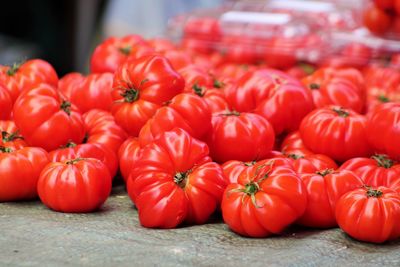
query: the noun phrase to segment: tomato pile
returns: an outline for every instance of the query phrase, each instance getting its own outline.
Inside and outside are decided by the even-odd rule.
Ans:
[[[136,34],[120,38],[110,38],[96,47],[91,59],[90,74],[70,73],[59,79],[53,67],[43,60],[36,59],[0,68],[0,202],[30,200],[38,197],[50,209],[62,212],[91,212],[99,209],[109,196],[114,177],[123,177],[130,198],[137,208],[140,224],[150,228],[174,228],[179,226],[206,223],[214,213],[221,214],[225,223],[237,234],[250,237],[263,237],[278,235],[294,224],[320,229],[338,227],[354,238],[363,241],[379,243],[400,238],[400,70],[374,65],[363,68],[316,67],[311,71],[292,66],[278,70],[262,63],[246,65],[231,63],[216,52],[202,53],[180,48],[165,39],[145,40]]]

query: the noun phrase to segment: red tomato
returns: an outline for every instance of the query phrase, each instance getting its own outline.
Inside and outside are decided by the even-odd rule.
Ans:
[[[131,47],[139,43],[144,43],[143,38],[138,35],[128,35],[122,38],[112,37],[108,38],[96,47],[92,55],[90,63],[90,68],[91,72],[96,73],[100,73],[109,72],[114,73],[120,65],[124,63],[131,54]]]
[[[70,141],[79,143],[83,140],[85,132],[81,115],[75,105],[65,100],[55,88],[46,84],[41,84],[31,89],[24,91],[17,100],[14,106],[13,112],[15,123],[24,137],[28,144],[41,147],[49,151],[56,149]]]
[[[285,163],[285,159],[271,159],[262,165],[254,166],[239,177],[238,182],[228,185],[224,193],[221,207],[224,221],[233,231],[243,236],[256,237],[265,237],[274,234],[279,234],[288,226],[294,222],[303,214],[306,207],[307,198],[305,189],[300,179],[294,171]]]
[[[115,177],[118,167],[118,160],[115,153],[107,148],[100,144],[77,144],[70,142],[64,146],[56,150],[51,151],[49,154],[50,161],[55,162],[62,162],[73,159],[78,158],[94,158],[100,160],[108,169],[111,177]]]
[[[368,133],[367,138],[369,143],[376,152],[386,154],[390,157],[396,160],[400,160],[400,133],[399,135],[400,127],[400,103],[386,103],[376,107],[369,115],[366,129]]]
[[[329,228],[337,226],[335,215],[336,202],[339,200],[341,196],[348,192],[363,186],[363,182],[360,178],[350,171],[343,170],[341,171],[333,171],[332,169],[328,169],[319,172],[304,174],[301,177],[304,184],[307,189],[307,194],[308,198],[307,207],[304,213],[298,221],[298,224],[310,227],[321,228]]]
[[[171,130],[177,127],[183,129],[196,139],[205,139],[211,128],[211,112],[205,100],[195,95],[186,93],[182,93],[174,97],[168,104],[168,105],[158,109],[152,118],[148,120],[139,133],[139,140],[141,145],[144,146],[156,139],[163,133]]]
[[[38,59],[29,60],[18,64],[14,64],[12,67],[4,66],[0,66],[0,80],[5,86],[8,89],[13,102],[16,100],[19,95],[23,90],[32,88],[36,86],[41,83],[45,83],[49,84],[53,86],[57,86],[58,80],[57,74],[52,66],[47,62],[43,60]]]
[[[370,153],[370,147],[367,142],[367,133],[371,132],[366,130],[366,118],[349,109],[344,109],[337,106],[329,106],[331,107],[320,108],[313,111],[304,118],[300,126],[300,135],[305,145],[312,151],[319,154],[324,154],[337,161],[342,162],[354,157],[363,156],[368,156]]]
[[[162,104],[181,92],[184,88],[185,82],[183,78],[175,71],[165,57],[154,55],[128,61],[115,72],[112,95],[114,102],[112,109],[113,115],[117,123],[123,127],[129,135],[137,136],[143,125],[153,116],[156,111]]]
[[[268,69],[253,71],[248,72],[239,79],[237,88],[233,87],[229,87],[225,88],[226,97],[228,102],[233,109],[242,112],[254,112],[266,118],[274,127],[275,134],[280,134],[286,131],[292,131],[297,130],[302,118],[314,108],[311,92],[302,86],[298,81],[284,73],[276,70]]]
[[[376,243],[381,243],[387,241],[396,239],[400,237],[400,194],[391,189],[384,187],[378,187],[374,188],[368,187],[364,187],[347,193],[340,198],[336,205],[336,219],[341,229],[349,235],[357,240]]]
[[[154,48],[149,45],[145,43],[138,43],[132,46],[131,46],[129,55],[127,60],[130,60],[137,59],[143,56],[148,56],[156,54],[156,52]]]
[[[285,154],[289,154],[293,153],[303,155],[313,154],[313,152],[308,149],[304,144],[301,138],[300,133],[299,131],[294,131],[286,136],[281,145],[281,151]]]
[[[124,130],[120,126],[116,124],[114,117],[107,111],[93,109],[87,113],[83,114],[83,118],[85,126],[86,131],[85,142],[90,143],[100,144],[117,153],[121,144],[126,140],[128,136]]]
[[[300,174],[310,173],[314,173],[321,170],[330,169],[337,169],[338,167],[337,165],[332,159],[325,155],[321,154],[312,154],[306,155],[291,153],[285,155],[293,161],[293,166],[295,171]]]
[[[216,113],[220,112],[227,111],[229,110],[229,106],[227,102],[224,94],[222,90],[218,89],[207,89],[204,87],[202,87],[195,85],[192,88],[192,93],[196,94],[196,95],[201,97],[205,100],[209,107],[212,113]]]
[[[125,182],[126,182],[131,172],[133,164],[138,160],[140,159],[141,148],[139,140],[137,137],[129,137],[121,146],[118,152],[119,164],[121,174]]]
[[[223,80],[223,81],[227,79],[235,81],[242,77],[245,74],[250,71],[253,71],[257,69],[257,67],[253,65],[240,64],[230,63],[224,63],[217,68],[216,73],[219,78]]]
[[[372,6],[365,10],[365,11],[363,15],[363,21],[365,26],[373,33],[378,34],[382,34],[386,32],[389,28],[391,23],[391,19],[390,15],[389,15],[382,10],[376,7]]]
[[[347,161],[339,168],[342,170],[349,170],[353,172],[363,180],[366,185],[375,187],[378,186],[383,186],[390,187],[400,185],[400,164],[390,159],[387,155],[381,154],[377,154],[367,158],[354,158]],[[397,189],[396,187],[391,189]]]
[[[185,80],[185,92],[190,92],[193,90],[193,86],[205,87],[209,88],[213,87],[214,80],[213,79],[207,72],[206,70],[202,69],[202,68],[192,64],[193,65],[188,65],[188,66],[179,70],[179,72]]]
[[[241,113],[233,111],[224,113],[214,114],[212,118],[212,129],[208,137],[208,142],[213,160],[222,163],[231,160],[249,161],[263,159],[271,152],[275,139],[274,132],[270,123],[265,119],[257,114],[247,113]]]
[[[11,118],[11,114],[13,106],[13,102],[9,92],[8,91],[0,82],[0,120],[6,120]]]
[[[19,134],[19,130],[18,129],[13,121],[1,121],[0,119],[0,130],[1,136],[0,143],[0,147],[12,148],[17,150],[27,146],[26,142],[25,142],[23,137]]]
[[[29,200],[37,197],[37,183],[41,171],[49,161],[47,152],[40,148],[27,147],[19,149],[15,149],[6,147],[0,145],[0,202],[12,201]]]
[[[86,77],[80,74],[75,73],[71,73],[60,79],[59,86],[59,91],[63,93],[68,100],[79,108],[82,113],[88,112],[89,110],[94,109],[110,110],[113,102],[111,95],[111,92],[113,80],[113,74],[109,73],[94,74],[90,74]],[[66,82],[62,80],[67,79]]]
[[[92,212],[100,208],[111,192],[111,178],[106,166],[96,159],[90,158],[83,159],[78,158],[69,160],[65,162],[54,162],[49,164],[43,169],[38,182],[38,191],[41,201],[48,207],[56,211],[72,213]]]
[[[134,164],[131,175],[128,179],[128,192],[138,209],[140,223],[145,227],[158,228],[173,228],[184,222],[198,224],[205,223],[209,217],[219,206],[226,183],[221,167],[212,161],[208,154],[208,148],[206,144],[195,139],[181,129],[177,129],[165,133],[142,150],[140,160]]]

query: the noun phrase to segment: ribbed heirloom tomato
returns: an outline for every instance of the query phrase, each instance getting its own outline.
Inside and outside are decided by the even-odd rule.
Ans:
[[[47,165],[41,173],[38,183],[38,193],[41,200],[47,207],[56,211],[72,213],[89,212],[96,210],[105,202],[111,191],[111,183],[112,179],[106,166],[99,160],[91,158],[77,158],[62,162],[54,162]]]
[[[212,113],[216,113],[220,112],[227,111],[229,110],[229,106],[227,102],[224,94],[222,90],[221,89],[201,87],[195,84],[192,88],[192,93],[197,95],[203,98],[207,103]]]
[[[211,214],[219,207],[223,191],[227,185],[221,167],[217,164],[211,161],[206,144],[193,138],[182,129],[176,128],[175,130],[164,133],[156,140],[144,148],[141,153],[140,160],[134,164],[131,175],[128,179],[128,192],[138,209],[140,223],[145,227],[158,228],[173,228],[184,222],[192,224],[201,224],[206,222]]]
[[[221,207],[224,221],[233,231],[243,236],[256,237],[266,237],[275,234],[279,234],[288,226],[294,222],[303,214],[306,207],[307,198],[305,189],[300,179],[295,172],[290,166],[287,159],[281,158],[273,158],[261,165],[252,166],[251,171],[242,172],[244,173],[238,177],[238,182],[228,185],[224,193]]]
[[[0,141],[0,146],[15,149],[20,149],[27,146],[26,142],[25,142],[23,137],[19,134],[19,130],[18,129],[13,121],[1,121],[0,119],[0,134],[1,132]]]
[[[394,190],[384,187],[364,187],[347,193],[340,198],[336,205],[336,218],[339,225],[342,230],[355,239],[368,242],[379,243],[400,238],[400,194]]]
[[[125,182],[126,182],[131,172],[133,164],[138,160],[140,159],[141,147],[139,140],[137,137],[129,137],[121,146],[118,152],[119,166],[121,174]]]
[[[273,128],[269,122],[261,116],[253,113],[241,113],[234,111],[228,111],[226,112],[214,114],[212,118],[212,127],[207,140],[213,160],[223,163],[229,160],[251,161],[263,159],[271,152],[275,139]]]
[[[304,144],[304,143],[301,138],[300,132],[299,131],[295,131],[293,132],[288,134],[284,139],[281,145],[281,151],[286,154],[290,154],[292,153],[296,154],[303,155],[313,154],[313,152],[308,149]]]
[[[311,154],[305,155],[293,153],[288,153],[290,154],[285,154],[289,159],[293,161],[293,167],[296,172],[300,174],[307,173],[314,173],[320,170],[329,169],[335,169],[338,167],[335,162],[332,159],[325,155],[321,154]]]
[[[23,92],[15,103],[13,111],[15,123],[28,144],[34,146],[38,146],[50,151],[56,149],[70,141],[79,143],[83,140],[85,133],[82,117],[77,108],[69,102],[58,92],[56,88],[46,84],[40,84],[33,88]]]
[[[10,119],[13,106],[13,102],[10,94],[6,88],[5,87],[5,86],[0,83],[0,120],[5,120]]]
[[[301,175],[301,178],[307,190],[307,207],[304,213],[298,221],[298,224],[310,227],[325,228],[335,227],[337,225],[335,215],[336,203],[342,195],[352,190],[362,187],[364,184],[360,178],[350,171],[345,170],[339,171],[335,171],[332,169],[321,170],[315,173],[310,173]]]
[[[33,199],[37,197],[37,183],[41,171],[49,161],[48,156],[46,151],[40,148],[28,147],[17,149],[6,147],[0,145],[0,202],[12,201],[29,200]]]
[[[363,116],[349,109],[345,109],[337,106],[327,106],[329,107],[320,108],[313,111],[304,118],[300,126],[300,131],[301,137],[305,145],[312,151],[319,154],[324,154],[339,162],[345,161],[353,157],[362,156],[368,156],[371,151],[367,141],[366,118]],[[368,130],[368,135],[371,133]]]
[[[117,123],[123,127],[131,136],[137,136],[143,125],[153,116],[156,111],[162,104],[183,91],[185,83],[184,79],[174,70],[166,58],[157,55],[142,57],[138,59],[128,61],[119,68],[116,72],[114,78],[112,95],[114,102],[112,109],[113,115]]]

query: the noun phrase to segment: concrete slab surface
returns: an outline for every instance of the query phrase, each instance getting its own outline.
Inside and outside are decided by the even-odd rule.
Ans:
[[[233,233],[217,218],[211,223],[200,226],[193,226],[170,230],[145,229],[139,225],[137,213],[122,186],[117,186],[101,211],[90,214],[64,214],[51,211],[37,201],[16,203],[0,203],[0,266],[162,266],[400,266],[400,242],[396,241],[383,245],[376,245],[358,242],[348,237],[338,229],[320,231],[294,228],[282,236],[260,239],[243,238]]]

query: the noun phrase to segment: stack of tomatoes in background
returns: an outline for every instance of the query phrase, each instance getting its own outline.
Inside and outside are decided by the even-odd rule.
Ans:
[[[0,202],[39,199],[49,208],[63,212],[90,212],[100,208],[110,194],[113,179],[123,178],[130,198],[137,208],[140,222],[146,228],[172,228],[187,224],[204,224],[215,213],[221,213],[224,221],[233,231],[243,236],[262,237],[279,234],[292,224],[322,229],[338,226],[351,236],[359,240],[379,243],[400,238],[400,55],[392,53],[398,43],[369,34],[357,20],[357,11],[348,7],[348,12],[329,2],[317,2],[302,6],[284,5],[270,0],[266,5],[241,3],[178,17],[171,21],[170,30],[172,40],[180,34],[178,45],[166,39],[145,39],[136,35],[108,39],[98,45],[91,56],[90,74],[70,73],[59,79],[50,63],[38,59],[0,68]],[[374,41],[365,43],[355,42],[361,36]]]

